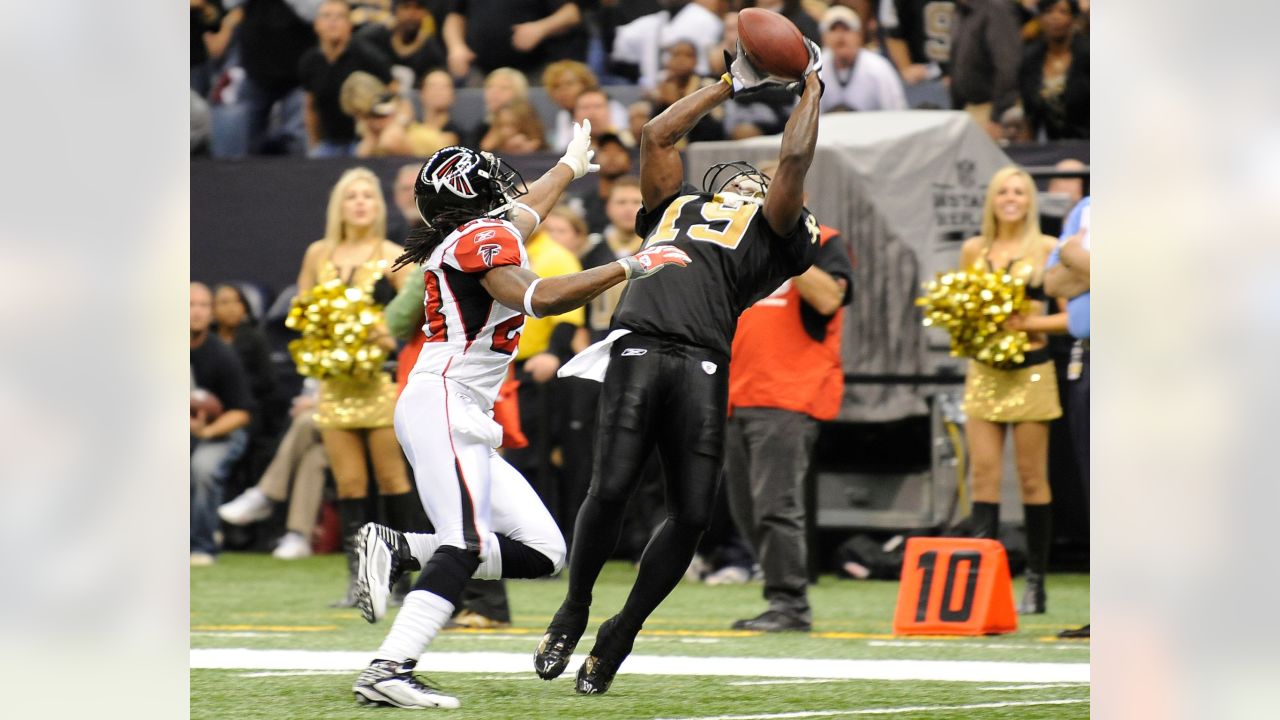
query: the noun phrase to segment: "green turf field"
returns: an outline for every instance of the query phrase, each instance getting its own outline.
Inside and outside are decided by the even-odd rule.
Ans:
[[[1088,641],[1056,641],[1055,632],[1088,619],[1088,576],[1055,574],[1049,578],[1049,613],[1023,620],[1017,633],[992,637],[893,637],[891,627],[898,583],[848,581],[826,576],[810,592],[816,620],[813,634],[766,635],[728,630],[731,621],[761,612],[760,584],[715,587],[683,582],[653,616],[637,641],[633,656],[665,656],[663,663],[694,657],[698,674],[629,674],[625,663],[608,695],[584,697],[573,692],[572,677],[598,623],[620,608],[634,575],[628,564],[610,563],[597,586],[592,624],[565,676],[549,683],[536,679],[530,659],[527,672],[496,666],[493,672],[426,672],[433,682],[461,698],[463,708],[446,713],[455,718],[586,718],[839,717],[880,716],[907,717],[1088,718],[1089,686],[1081,682],[882,680],[727,675],[733,658],[811,659],[877,661],[866,666],[915,666],[897,661],[959,661],[967,663],[1034,664],[1044,668],[1088,663]],[[357,670],[312,665],[310,659],[278,665],[256,664],[263,653],[243,653],[249,661],[207,670],[208,649],[327,651],[297,655],[304,658],[335,657],[338,651],[367,654],[378,648],[388,625],[367,625],[355,611],[327,608],[345,589],[345,562],[338,554],[283,563],[265,555],[227,554],[213,567],[191,569],[191,717],[198,718],[366,718],[405,711],[356,707],[349,689]],[[438,636],[429,653],[500,653],[509,666],[515,652],[529,657],[565,590],[564,579],[508,582],[514,624],[501,631],[448,631]]]

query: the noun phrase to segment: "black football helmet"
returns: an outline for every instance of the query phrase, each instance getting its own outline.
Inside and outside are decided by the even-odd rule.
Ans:
[[[744,161],[721,163],[712,166],[704,173],[702,188],[705,193],[720,194],[728,190],[744,195],[755,195],[762,198],[767,191],[770,178],[754,166]],[[742,192],[747,188],[738,189],[734,186],[744,181],[748,181],[751,185],[758,186],[751,188],[752,192]]]
[[[418,210],[424,221],[431,226],[433,218],[461,210],[471,214],[475,217],[498,216],[510,209],[517,198],[527,193],[527,188],[520,174],[490,152],[478,152],[462,146],[451,146],[439,150],[424,163],[415,181],[415,197]]]

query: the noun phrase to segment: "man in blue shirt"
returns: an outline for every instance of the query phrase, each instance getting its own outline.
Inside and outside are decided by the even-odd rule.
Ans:
[[[1084,489],[1087,504],[1089,493],[1089,355],[1090,321],[1090,197],[1085,197],[1071,212],[1064,226],[1061,241],[1048,260],[1044,283],[1045,292],[1052,297],[1068,297],[1068,331],[1076,340],[1072,348],[1067,372],[1069,413],[1068,417],[1080,476]],[[1089,624],[1077,629],[1064,631],[1059,637],[1089,637]]]

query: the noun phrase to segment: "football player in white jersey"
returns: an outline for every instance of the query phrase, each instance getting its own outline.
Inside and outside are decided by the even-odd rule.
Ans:
[[[513,358],[526,315],[537,317],[576,309],[617,283],[650,275],[671,264],[685,266],[690,260],[684,252],[667,244],[576,274],[544,279],[530,271],[523,241],[557,202],[569,183],[593,170],[589,122],[574,128],[574,138],[558,164],[526,188],[518,175],[494,155],[461,147],[444,148],[425,162],[416,181],[416,203],[426,225],[411,232],[397,264],[421,263],[425,277],[425,332],[427,340],[396,407],[394,430],[414,470],[420,496],[436,533],[403,534],[375,524],[366,525],[359,534],[357,604],[367,621],[375,622],[385,615],[390,584],[407,570],[423,570],[372,662],[352,686],[357,701],[409,708],[459,706],[458,700],[428,685],[412,673],[419,656],[451,616],[468,578],[528,578],[549,575],[563,567],[565,543],[555,522],[527,481],[495,451],[502,441],[502,428],[492,418],[492,405]]]

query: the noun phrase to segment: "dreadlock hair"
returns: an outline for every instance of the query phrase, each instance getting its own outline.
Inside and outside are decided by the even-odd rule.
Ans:
[[[410,264],[420,264],[426,261],[447,235],[460,226],[478,217],[474,209],[462,208],[446,208],[435,214],[429,223],[423,226],[413,228],[406,237],[405,250],[395,261],[392,267],[393,271]]]

